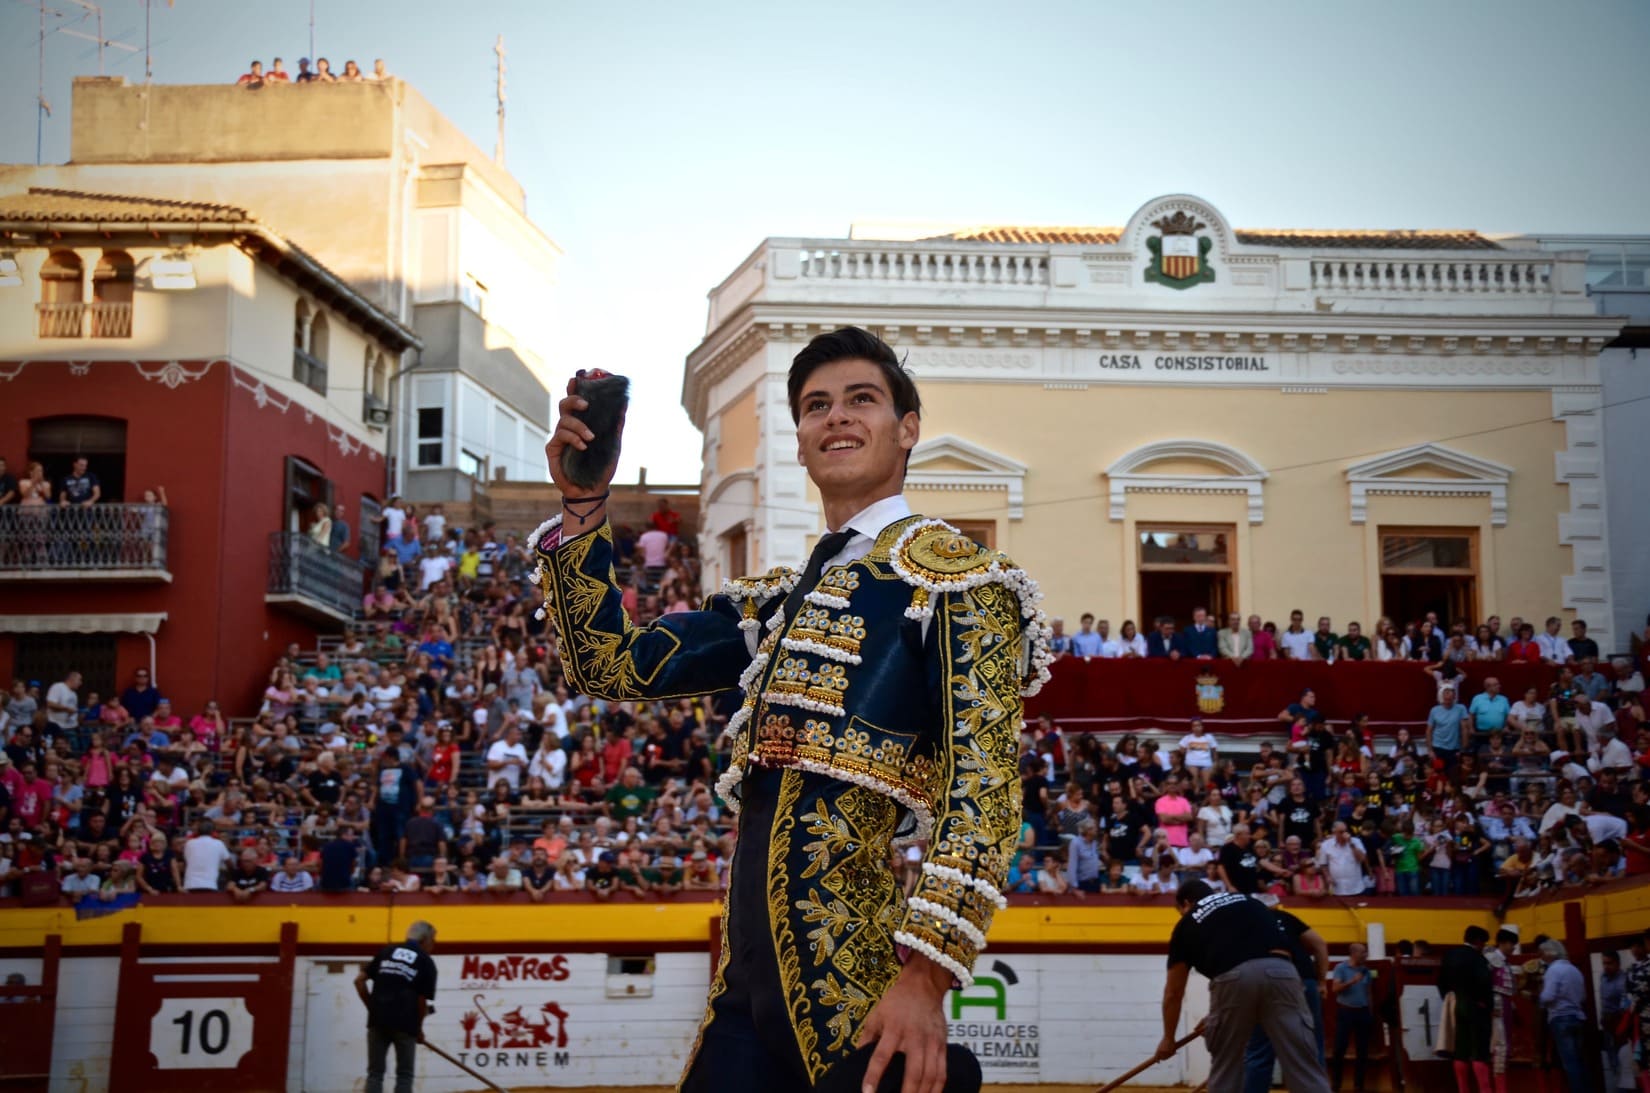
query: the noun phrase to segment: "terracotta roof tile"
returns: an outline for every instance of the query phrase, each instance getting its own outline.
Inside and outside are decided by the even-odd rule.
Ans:
[[[1414,249],[1469,250],[1502,249],[1496,242],[1474,231],[1466,230],[1343,230],[1287,229],[1239,229],[1234,232],[1240,242],[1251,245],[1282,247],[1333,247],[1367,249]]]
[[[1289,248],[1484,250],[1501,249],[1496,242],[1476,232],[1468,230],[1331,230],[1309,229],[1237,229],[1234,234],[1241,244]],[[1119,241],[1123,229],[1111,227],[1033,226],[993,225],[966,229],[934,238],[995,243],[1085,244],[1094,245],[1114,244]]]
[[[999,243],[1112,244],[1121,238],[1122,228],[1084,227],[982,226],[953,233],[938,238]]]
[[[289,273],[341,301],[340,305],[390,334],[403,347],[421,347],[422,343],[414,331],[334,274],[314,256],[240,207],[210,202],[173,200],[140,195],[100,193],[36,187],[26,192],[0,196],[0,222],[57,224],[136,225],[158,224],[207,225],[205,233],[262,240],[258,248],[261,259],[288,268]]]
[[[0,197],[0,219],[27,220],[84,221],[105,223],[128,222],[164,222],[193,223],[205,221],[222,223],[241,222],[254,225],[257,219],[244,209],[215,203],[171,200],[144,196],[121,195],[35,187],[27,192]]]

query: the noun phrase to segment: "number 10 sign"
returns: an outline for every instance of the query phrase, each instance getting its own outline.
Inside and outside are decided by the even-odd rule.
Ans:
[[[163,999],[151,1022],[149,1048],[160,1070],[235,1068],[251,1048],[253,1040],[253,1018],[242,997],[172,997]]]

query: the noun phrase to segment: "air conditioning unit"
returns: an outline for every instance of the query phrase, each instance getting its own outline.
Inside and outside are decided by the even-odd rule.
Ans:
[[[390,422],[392,411],[384,401],[369,393],[364,396],[363,418],[366,423],[376,426],[385,426]]]

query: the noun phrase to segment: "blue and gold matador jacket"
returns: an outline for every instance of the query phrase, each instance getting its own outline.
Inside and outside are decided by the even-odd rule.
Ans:
[[[1006,905],[1002,892],[1022,819],[1017,755],[1024,703],[1048,677],[1048,635],[1035,582],[1008,561],[941,522],[911,515],[883,529],[864,559],[825,569],[791,620],[782,608],[799,575],[789,568],[730,581],[698,611],[673,614],[636,629],[622,608],[608,526],[544,549],[560,518],[533,535],[541,584],[569,682],[587,695],[612,701],[665,699],[739,688],[744,702],[729,722],[731,760],[715,789],[736,815],[752,768],[783,770],[770,832],[740,832],[739,843],[765,842],[767,904],[784,1003],[811,1082],[849,1051],[864,1019],[900,970],[899,946],[923,953],[966,985],[995,911]],[[919,840],[927,844],[918,885],[907,899],[888,866],[891,847]],[[729,947],[725,940],[711,1001],[722,987]]]

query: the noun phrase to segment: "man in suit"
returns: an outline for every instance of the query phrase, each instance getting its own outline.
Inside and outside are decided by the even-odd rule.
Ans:
[[[1184,644],[1180,636],[1175,633],[1175,622],[1171,616],[1160,616],[1155,621],[1155,629],[1146,636],[1146,658],[1180,659],[1184,654]]]
[[[1230,659],[1236,663],[1241,663],[1251,658],[1254,654],[1254,631],[1244,627],[1241,613],[1233,612],[1228,615],[1228,625],[1218,633],[1219,652],[1221,657]]]
[[[581,488],[563,471],[562,454],[598,439],[577,415],[588,406],[570,390],[547,450],[550,472],[564,499],[562,515],[534,533],[546,602],[558,630],[568,681],[586,695],[612,701],[661,699],[739,688],[745,697],[727,725],[733,753],[716,790],[738,817],[739,835],[724,906],[724,940],[705,1019],[681,1085],[688,1093],[848,1087],[921,1089],[978,1089],[979,1069],[965,1049],[947,1047],[941,1000],[955,983],[965,985],[1001,897],[1019,829],[1021,794],[1015,760],[1023,703],[1047,675],[1047,634],[1035,583],[1013,564],[938,521],[913,516],[901,493],[909,453],[919,438],[921,400],[890,346],[853,327],[820,335],[795,357],[787,383],[799,458],[820,494],[827,529],[801,573],[785,568],[729,582],[700,611],[670,614],[646,628],[632,628],[610,574],[615,547],[604,509],[612,467],[594,488]],[[891,848],[917,839],[927,844],[915,890],[905,901],[887,864]]]
[[[1182,635],[1181,647],[1184,655],[1193,658],[1202,660],[1213,659],[1218,655],[1218,638],[1216,629],[1209,620],[1207,610],[1201,606],[1193,609],[1193,618],[1191,626]]]

